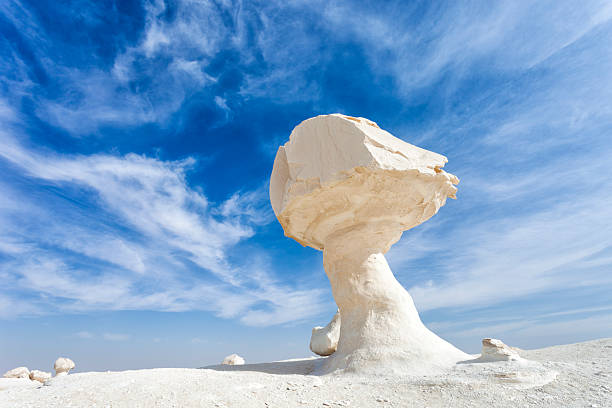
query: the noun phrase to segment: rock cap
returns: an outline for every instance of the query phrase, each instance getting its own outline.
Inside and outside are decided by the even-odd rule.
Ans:
[[[447,161],[446,157],[410,144],[379,128],[376,123],[367,119],[337,114],[319,116],[303,121],[292,131],[289,141],[278,149],[270,182],[270,198],[273,209],[287,236],[292,238],[304,245],[320,250],[324,248],[326,238],[335,231],[362,223],[374,221],[391,225],[400,232],[412,228],[433,216],[445,202],[447,197],[455,198],[457,178],[441,169]]]

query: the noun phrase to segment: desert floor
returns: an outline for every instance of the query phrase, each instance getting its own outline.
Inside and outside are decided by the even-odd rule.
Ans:
[[[519,352],[523,358],[541,363],[516,364],[507,362],[458,364],[446,373],[422,377],[407,377],[319,376],[309,375],[323,359],[316,358],[239,366],[214,366],[200,369],[172,368],[109,372],[76,373],[54,379],[44,385],[10,387],[0,391],[0,407],[249,407],[533,407],[612,407],[612,338],[587,342]]]

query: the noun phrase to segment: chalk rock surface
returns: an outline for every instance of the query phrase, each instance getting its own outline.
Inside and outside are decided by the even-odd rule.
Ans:
[[[481,354],[480,359],[484,361],[516,361],[520,360],[520,356],[515,350],[508,346],[498,339],[488,338],[484,338],[482,341],[482,350]]]
[[[18,367],[13,369],[12,369],[3,374],[3,378],[25,378],[29,379],[29,375],[30,373],[27,367]]]
[[[245,363],[245,359],[240,356],[236,354],[232,354],[226,357],[225,357],[222,363],[224,365],[244,365]]]
[[[56,372],[56,375],[67,375],[69,371],[75,367],[75,364],[71,359],[63,357],[60,357],[55,361],[54,368]]]
[[[52,375],[51,373],[38,370],[32,370],[29,375],[29,378],[34,381],[37,381],[43,383],[51,379]]]
[[[288,142],[278,149],[270,182],[270,196],[272,207],[287,236],[305,245],[322,251],[327,237],[332,233],[363,222],[370,222],[375,218],[380,224],[384,222],[395,224],[398,230],[405,231],[425,221],[435,214],[445,202],[447,197],[455,198],[457,177],[440,169],[448,162],[445,156],[411,145],[379,128],[377,124],[367,119],[335,114],[314,117],[303,122],[294,129]]]
[[[332,354],[336,351],[340,334],[341,320],[339,311],[337,311],[331,321],[324,327],[318,326],[312,329],[310,344],[310,350],[316,354],[323,356],[328,356]]]

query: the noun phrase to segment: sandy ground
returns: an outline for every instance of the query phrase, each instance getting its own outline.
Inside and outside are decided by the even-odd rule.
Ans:
[[[116,372],[96,372],[72,374],[35,387],[14,387],[0,391],[0,407],[244,407],[525,407],[612,407],[612,338],[521,352],[521,356],[532,361],[520,363],[481,363],[465,362],[442,374],[417,377],[399,377],[318,376],[310,375],[323,360],[319,358],[240,366],[216,366],[199,369],[157,369]]]

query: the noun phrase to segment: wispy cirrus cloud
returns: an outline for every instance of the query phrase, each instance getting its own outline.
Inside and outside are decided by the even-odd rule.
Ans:
[[[143,27],[136,40],[116,44],[117,52],[111,56],[97,55],[97,50],[92,48],[91,53],[98,63],[82,65],[65,56],[68,49],[79,55],[85,51],[56,33],[18,1],[6,3],[2,10],[13,30],[25,38],[28,48],[27,59],[7,43],[7,66],[12,74],[13,84],[22,88],[22,96],[34,96],[37,116],[45,122],[65,130],[73,136],[96,134],[104,127],[128,128],[150,123],[164,126],[188,99],[196,95],[211,108],[219,111],[219,122],[230,120],[232,109],[228,95],[239,99],[275,93],[279,98],[286,94],[310,98],[316,94],[313,83],[303,77],[304,72],[315,65],[317,61],[297,54],[284,41],[285,36],[291,34],[301,47],[309,47],[315,56],[317,44],[305,34],[309,29],[308,21],[296,19],[294,13],[299,10],[309,11],[304,5],[264,3],[258,5],[240,2],[221,3],[190,1],[172,3],[156,0],[144,2]],[[104,23],[102,15],[108,11],[99,10],[86,16],[79,14],[81,24],[93,29]],[[69,9],[61,9],[67,19],[74,17]],[[54,92],[40,92],[51,86]],[[267,67],[261,71],[261,64],[264,60]]]
[[[503,217],[495,220],[483,220],[456,228],[451,232],[453,246],[435,244],[419,254],[420,260],[411,259],[407,262],[419,262],[421,268],[437,271],[437,275],[428,278],[426,272],[416,278],[404,274],[403,279],[422,282],[409,289],[420,309],[425,310],[444,308],[484,307],[539,293],[588,287],[599,289],[612,286],[612,279],[605,268],[594,267],[598,260],[608,263],[612,249],[612,239],[607,232],[612,228],[612,213],[606,210],[602,213],[600,205],[604,197],[584,197],[571,204],[559,204],[547,210],[528,215]],[[409,239],[399,247],[398,251],[411,251]],[[422,264],[423,259],[438,259],[435,264],[428,267]],[[400,271],[404,260],[396,263]]]
[[[76,336],[82,339],[89,339],[94,338],[94,334],[88,331],[82,331],[75,333]]]
[[[125,341],[130,340],[131,336],[127,334],[117,333],[105,333],[101,336],[106,340],[111,341]]]
[[[0,182],[0,222],[3,227],[0,236],[0,269],[3,316],[99,310],[156,310],[167,311],[208,310],[224,317],[241,318],[246,324],[265,325],[299,320],[320,312],[321,291],[314,287],[296,289],[286,282],[280,283],[265,271],[266,265],[230,261],[227,254],[236,244],[251,237],[257,228],[273,220],[267,204],[267,188],[237,193],[221,204],[213,203],[187,183],[186,174],[196,164],[194,160],[164,161],[139,155],[66,155],[26,148],[12,136],[11,130],[19,129],[19,122],[4,121],[7,125],[1,136],[0,165],[19,181]]]
[[[463,79],[474,69],[481,70],[484,63],[488,72],[494,71],[501,75],[525,71],[539,64],[559,51],[577,41],[591,30],[612,19],[612,8],[607,1],[595,0],[579,4],[569,1],[545,1],[534,4],[515,2],[500,2],[493,5],[483,2],[470,4],[456,3],[427,7],[416,2],[409,6],[391,1],[374,14],[367,6],[360,7],[348,2],[339,2],[325,6],[323,14],[336,34],[343,36],[354,36],[361,42],[365,44],[369,61],[378,71],[391,73],[400,85],[404,96],[411,98],[410,93],[438,81],[445,75],[453,76],[455,81]],[[458,90],[450,88],[451,93]]]

